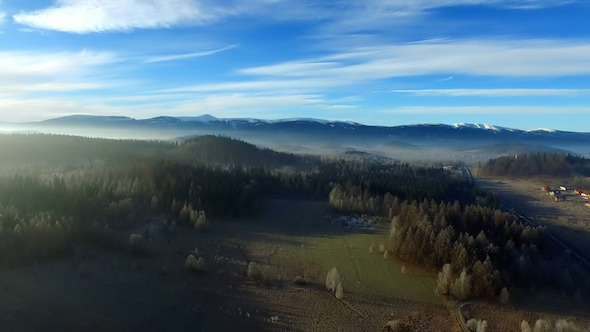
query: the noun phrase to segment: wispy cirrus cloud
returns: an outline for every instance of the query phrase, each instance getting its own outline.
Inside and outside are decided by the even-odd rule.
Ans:
[[[13,16],[15,22],[34,28],[74,33],[88,33],[122,31],[138,29],[166,28],[184,25],[194,26],[212,24],[224,18],[244,16],[263,18],[267,20],[303,20],[328,21],[344,29],[368,28],[383,25],[389,26],[396,21],[391,18],[415,17],[423,14],[434,8],[462,5],[485,5],[506,8],[526,9],[557,6],[570,1],[522,0],[392,0],[388,1],[382,0],[325,2],[305,2],[294,0],[271,1],[267,0],[233,0],[222,2],[205,0],[56,0],[53,6],[30,12],[23,12]]]
[[[585,96],[590,95],[590,89],[526,89],[516,88],[512,89],[432,89],[396,90],[392,90],[393,93],[407,94],[419,96],[433,96],[456,97],[503,97],[550,96],[558,96],[562,97],[577,96]]]
[[[166,92],[250,92],[295,91],[299,93],[330,90],[335,88],[359,86],[368,82],[377,82],[393,78],[433,75],[444,75],[483,76],[513,78],[559,77],[573,75],[590,75],[590,43],[583,41],[544,40],[503,40],[491,41],[469,40],[433,40],[418,42],[348,49],[325,56],[241,69],[236,72],[236,80],[217,83],[188,85],[171,89]],[[586,94],[586,89],[489,89],[485,90],[463,89],[443,90],[399,90],[394,92],[402,93],[440,95],[477,95],[498,96],[554,95],[565,96]]]
[[[79,52],[54,52],[10,51],[0,52],[0,82],[3,94],[20,94],[38,92],[61,92],[91,89],[97,88],[101,85],[98,81],[92,82],[91,77],[98,74],[101,69],[118,61],[114,54],[106,52],[93,52],[84,50]]]
[[[233,44],[225,47],[206,51],[188,53],[156,56],[145,59],[145,63],[152,63],[172,61],[183,60],[212,55],[230,50],[237,47],[237,44]]]
[[[76,114],[103,115],[121,115],[128,116],[132,114],[137,118],[146,118],[158,116],[165,114],[173,114],[177,116],[188,116],[206,113],[213,113],[220,117],[243,117],[244,112],[253,117],[270,119],[284,117],[285,111],[294,107],[313,108],[316,115],[319,110],[330,108],[331,104],[319,95],[288,94],[282,95],[256,95],[235,93],[237,94],[226,94],[179,96],[164,95],[156,97],[149,95],[101,98],[85,97],[74,98],[56,97],[34,98],[0,98],[0,118],[4,121],[36,121],[54,117]],[[130,100],[134,102],[130,105],[126,104]],[[38,111],[42,109],[42,114]]]
[[[217,19],[219,15],[214,8],[205,8],[199,2],[191,0],[154,0],[150,1],[140,0],[57,0],[54,6],[31,12],[23,12],[13,16],[15,22],[34,28],[74,33],[84,33],[118,31],[127,31],[143,28],[164,28],[179,25],[200,25],[208,23]]]
[[[550,106],[528,105],[504,105],[492,106],[473,105],[469,106],[402,106],[379,111],[384,114],[395,114],[434,115],[522,115],[551,115],[555,114],[566,115],[576,115],[580,114],[587,115],[589,111],[588,107],[580,106]]]
[[[575,40],[532,39],[534,40],[430,40],[417,42],[376,46],[352,49],[315,59],[310,59],[244,69],[241,74],[272,77],[331,77],[338,80],[345,79],[353,82],[397,77],[427,75],[464,75],[518,77],[552,77],[590,74],[590,42]]]
[[[82,34],[89,33],[128,31],[139,29],[169,28],[179,26],[199,26],[213,24],[224,18],[240,16],[255,16],[273,20],[287,20],[317,18],[324,16],[315,11],[317,7],[308,5],[299,1],[273,1],[263,0],[251,1],[239,0],[220,2],[209,0],[55,0],[53,6],[30,12],[22,12],[12,16],[15,22],[32,28]]]
[[[264,95],[235,93],[236,94],[221,94],[197,96],[193,96],[190,100],[186,100],[174,106],[175,111],[187,114],[204,113],[211,112],[225,116],[237,116],[246,112],[249,114],[258,114],[266,118],[272,117],[285,111],[285,109],[291,109],[295,107],[310,106],[317,106],[321,105],[325,102],[321,95],[305,94],[284,94]]]

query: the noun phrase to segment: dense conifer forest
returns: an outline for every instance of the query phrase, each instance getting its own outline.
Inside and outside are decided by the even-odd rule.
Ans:
[[[556,176],[561,177],[577,175],[586,176],[590,176],[590,160],[585,158],[568,154],[539,152],[535,153],[531,153],[514,156],[505,156],[494,159],[492,159],[480,166],[479,171],[481,175],[503,176],[516,177],[541,176]]]
[[[331,205],[338,210],[344,212],[379,216],[391,221],[387,250],[399,258],[428,268],[440,270],[437,292],[460,299],[498,294],[502,288],[512,285],[526,286],[532,283],[539,285],[559,286],[560,274],[564,272],[556,269],[547,268],[548,264],[542,251],[544,228],[526,226],[514,216],[496,209],[497,199],[491,195],[472,190],[473,196],[462,196],[464,204],[459,200],[436,199],[426,196],[418,200],[409,200],[404,196],[397,196],[390,193],[372,196],[369,192],[349,183],[346,188],[336,184],[329,196]],[[461,187],[456,184],[449,187],[449,192]],[[427,177],[433,184],[437,177]],[[457,183],[469,184],[456,178]]]

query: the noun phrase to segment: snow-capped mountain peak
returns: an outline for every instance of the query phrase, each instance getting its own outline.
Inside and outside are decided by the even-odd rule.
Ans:
[[[203,115],[192,117],[177,117],[177,119],[183,122],[202,122],[206,123],[210,122],[219,121],[219,119],[209,114],[203,114]]]
[[[543,132],[554,133],[558,131],[554,129],[542,128],[537,128],[539,129],[529,130],[526,132]]]
[[[489,124],[482,124],[476,123],[472,124],[468,123],[457,123],[452,125],[453,127],[458,128],[466,128],[479,129],[493,131],[497,132],[504,131],[511,131],[510,129],[502,127]]]

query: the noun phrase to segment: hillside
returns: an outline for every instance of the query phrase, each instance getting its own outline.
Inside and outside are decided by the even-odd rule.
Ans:
[[[212,164],[227,165],[238,165],[253,167],[261,167],[269,169],[291,166],[295,166],[302,167],[315,161],[290,153],[284,153],[278,152],[265,148],[260,148],[254,145],[240,140],[227,137],[208,135],[185,138],[183,138],[180,145],[170,153],[177,158],[185,160],[196,160]]]

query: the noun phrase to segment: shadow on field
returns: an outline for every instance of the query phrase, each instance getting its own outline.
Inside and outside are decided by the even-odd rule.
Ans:
[[[327,201],[311,201],[279,199],[271,199],[263,202],[263,207],[260,214],[252,217],[231,221],[220,221],[221,224],[228,223],[233,227],[237,225],[241,226],[234,230],[234,233],[240,232],[255,236],[267,236],[269,241],[273,241],[272,237],[276,234],[291,236],[328,237],[335,237],[347,234],[374,234],[378,231],[372,230],[347,228],[336,223],[333,219],[339,215],[331,210]],[[389,224],[384,222],[381,226],[388,228]],[[226,229],[225,232],[232,233],[232,229]]]
[[[508,183],[511,181],[518,183],[518,180],[504,179],[500,180],[499,179],[487,179],[478,179],[478,182],[483,189],[494,193],[498,195],[501,207],[505,210],[513,210],[545,227],[559,238],[570,245],[574,246],[578,250],[584,252],[590,252],[590,224],[585,227],[571,227],[579,222],[588,221],[588,215],[580,215],[568,209],[564,203],[570,202],[552,202],[552,197],[545,197],[539,190],[539,195],[534,195],[530,188],[522,189],[523,185],[513,184]],[[574,195],[570,194],[563,194],[567,201],[571,200]],[[543,183],[543,180],[539,180],[538,183]],[[568,224],[571,221],[573,225]]]

